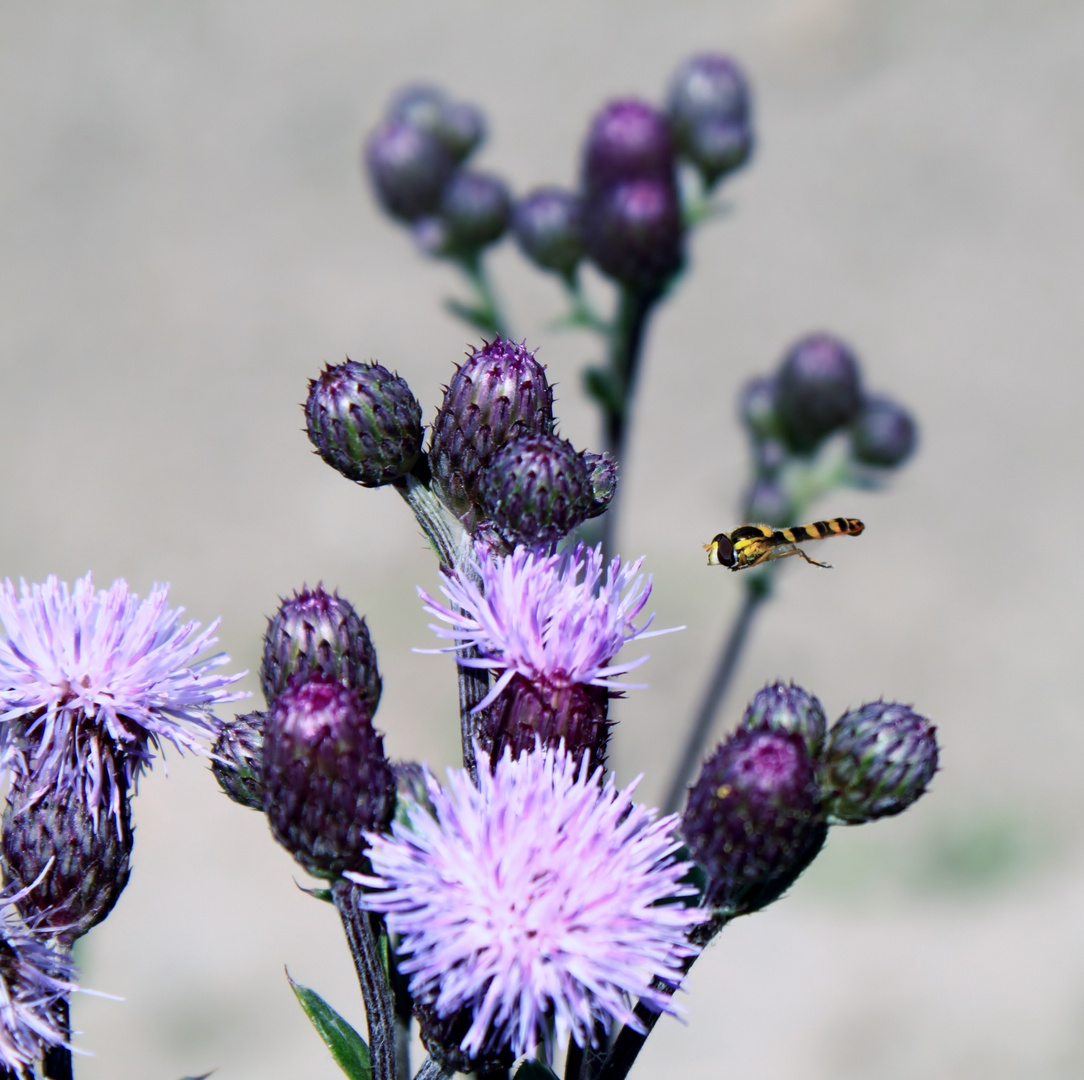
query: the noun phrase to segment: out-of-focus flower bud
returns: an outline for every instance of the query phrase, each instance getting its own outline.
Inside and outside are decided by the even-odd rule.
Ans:
[[[666,119],[660,111],[648,103],[634,99],[624,99],[609,103],[593,118],[584,148],[583,163],[583,188],[589,200],[619,184],[632,180],[653,180],[665,183],[673,183],[675,156],[672,139]]]
[[[274,836],[311,874],[334,877],[346,869],[361,870],[367,845],[363,832],[386,829],[395,809],[395,779],[384,753],[382,737],[372,726],[370,706],[359,693],[338,683],[314,679],[291,684],[275,701],[268,715],[263,754],[264,804]]]
[[[446,147],[431,133],[404,120],[390,120],[381,124],[370,136],[365,146],[364,159],[373,187],[382,206],[393,217],[410,222],[436,211],[443,189],[455,170],[456,163]]]
[[[619,184],[603,193],[586,207],[584,224],[586,249],[591,259],[602,272],[619,283],[644,294],[658,294],[683,265],[685,231],[676,187],[671,181],[637,180]]]
[[[862,464],[885,468],[897,467],[905,462],[914,451],[917,440],[917,430],[915,422],[908,411],[890,399],[871,396],[866,399],[851,426],[851,446],[854,459]]]
[[[668,106],[669,119],[677,148],[700,172],[706,185],[710,187],[725,175],[746,163],[752,153],[753,135],[750,117],[750,92],[746,76],[732,59],[718,54],[702,54],[689,59],[680,67],[671,83]]]
[[[606,451],[601,454],[585,451],[580,454],[588,471],[590,498],[590,505],[586,513],[587,520],[596,517],[606,511],[616,494],[618,482],[618,465],[616,459]]]
[[[778,433],[778,422],[775,409],[776,387],[774,377],[756,376],[747,381],[740,392],[739,401],[739,415],[750,434],[757,439],[772,437]]]
[[[29,886],[44,874],[36,886],[17,901],[20,912],[30,923],[51,928],[67,947],[108,916],[128,882],[133,841],[128,795],[121,795],[118,816],[93,815],[77,790],[59,794],[53,786],[39,790],[29,776],[14,777],[4,813],[2,841],[5,883],[19,891]]]
[[[585,519],[594,502],[586,463],[569,442],[554,435],[525,436],[505,444],[493,457],[482,478],[479,507],[480,513],[494,525],[511,548],[520,543],[530,546],[551,544],[562,538]]]
[[[766,906],[788,889],[821,849],[828,830],[821,813],[814,767],[801,735],[764,727],[736,731],[704,762],[699,778],[691,789],[684,815],[683,832],[694,858],[704,869],[708,879],[707,902],[731,915],[746,914]]]
[[[778,480],[770,476],[762,476],[753,483],[746,498],[746,520],[779,528],[787,526],[792,523],[793,516],[792,503],[783,486]]]
[[[304,681],[316,676],[357,690],[374,713],[382,692],[376,654],[365,619],[359,615],[351,603],[335,593],[329,595],[319,584],[314,590],[305,586],[291,598],[283,600],[277,613],[268,620],[260,672],[261,686],[270,706],[298,675]]]
[[[405,380],[377,363],[365,364],[348,360],[342,364],[328,367],[315,379],[310,381],[308,398],[305,407],[308,436],[322,459],[348,478],[367,487],[378,487],[392,482],[409,473],[421,453],[422,439],[421,407]]]
[[[262,811],[264,798],[262,775],[262,756],[266,714],[262,712],[240,714],[233,720],[225,723],[212,748],[212,770],[221,788],[231,800],[249,808]]]
[[[485,118],[477,107],[468,103],[452,101],[439,88],[427,85],[415,85],[403,89],[395,96],[388,110],[387,118],[406,122],[436,138],[447,150],[458,164],[464,161],[481,143],[485,134]]]
[[[516,239],[525,256],[541,268],[569,277],[573,274],[583,254],[582,221],[581,201],[577,195],[557,188],[545,187],[534,191],[515,204],[512,224]]]
[[[429,462],[445,504],[459,516],[469,515],[473,504],[477,502],[481,477],[496,451],[513,439],[528,435],[553,433],[553,396],[545,375],[545,369],[525,346],[498,338],[473,353],[451,378],[433,427]]]
[[[924,793],[938,767],[938,748],[934,724],[902,704],[877,702],[864,705],[845,714],[829,731],[820,777],[827,810],[834,819],[852,825],[903,812]]]
[[[509,224],[512,204],[507,186],[503,180],[489,174],[464,170],[457,173],[445,187],[440,204],[440,220],[445,230],[444,244],[453,252],[468,254],[476,253],[501,238]]]
[[[792,682],[788,685],[781,682],[765,685],[751,700],[740,723],[742,729],[768,728],[799,735],[803,740],[810,757],[815,760],[822,749],[827,728],[827,722],[823,708],[818,698]]]
[[[858,413],[862,400],[858,362],[847,345],[831,335],[818,333],[800,339],[786,353],[776,380],[775,406],[785,437],[794,450],[804,453],[812,451],[828,435],[850,423]]]

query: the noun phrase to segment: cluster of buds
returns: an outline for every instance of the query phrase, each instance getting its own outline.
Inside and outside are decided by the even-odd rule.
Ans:
[[[682,824],[686,842],[706,878],[705,898],[721,921],[759,910],[780,897],[820,852],[831,824],[859,824],[902,812],[925,792],[937,768],[938,754],[934,725],[904,705],[877,702],[846,712],[829,730],[821,702],[799,686],[777,683],[765,687],[751,701],[737,730],[704,761],[699,778],[690,790]]]
[[[776,374],[752,379],[743,390],[739,410],[753,450],[754,480],[747,498],[747,519],[778,525],[788,525],[811,497],[842,482],[860,486],[875,485],[886,471],[903,465],[914,451],[917,439],[916,423],[906,409],[886,396],[868,393],[863,387],[859,362],[853,350],[841,339],[825,333],[814,333],[798,340],[786,350]],[[847,460],[829,464],[822,477],[817,473],[816,460],[823,446],[838,435],[846,436]]]

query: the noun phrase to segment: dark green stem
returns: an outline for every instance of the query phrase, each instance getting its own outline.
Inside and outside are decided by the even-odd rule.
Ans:
[[[677,811],[684,801],[686,789],[700,760],[717,714],[729,688],[748,637],[755,614],[770,594],[769,579],[766,574],[747,579],[741,606],[726,636],[713,673],[674,774],[663,807],[663,813],[668,814]]]
[[[361,887],[340,879],[332,886],[332,895],[340,915],[351,951],[367,1014],[372,1080],[396,1080],[396,1019],[392,993],[386,973],[380,946],[380,923],[378,917],[362,909],[358,903],[361,893]]]
[[[73,1080],[72,1052],[68,1046],[54,1046],[47,1051],[43,1059],[43,1077],[47,1080]],[[66,1040],[70,1039],[70,1018],[69,1003],[67,998],[61,998],[57,1004],[57,1015],[58,1025]]]
[[[451,568],[457,565],[462,537],[457,535],[444,507],[429,483],[428,465],[424,457],[412,473],[394,481],[393,485],[407,503],[434,550],[442,568]]]
[[[473,304],[466,304],[453,300],[447,302],[448,309],[469,324],[487,334],[508,339],[509,331],[501,312],[499,302],[487,275],[480,252],[456,258],[457,263],[470,283],[475,295]]]

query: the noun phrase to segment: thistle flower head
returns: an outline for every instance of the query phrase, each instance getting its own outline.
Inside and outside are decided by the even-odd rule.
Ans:
[[[210,707],[245,696],[228,688],[245,674],[219,675],[213,672],[230,660],[225,654],[196,658],[215,642],[216,623],[201,631],[197,622],[181,622],[182,608],[167,607],[168,586],[155,585],[142,601],[120,578],[107,590],[96,591],[89,573],[71,586],[51,575],[42,585],[4,582],[0,589],[0,738],[4,762],[21,774],[34,776],[59,791],[79,789],[93,814],[104,803],[119,822],[121,801],[164,741],[182,750],[200,751],[199,734],[218,730]]]
[[[648,631],[653,615],[637,626],[635,621],[649,600],[652,581],[639,573],[643,558],[623,565],[619,557],[612,560],[602,581],[602,547],[589,548],[580,543],[570,552],[548,555],[519,546],[508,556],[495,555],[479,543],[474,573],[458,570],[445,573],[441,590],[451,605],[445,607],[419,587],[426,611],[450,625],[433,627],[438,636],[457,641],[444,652],[475,646],[481,655],[478,659],[460,658],[459,663],[500,672],[494,687],[474,711],[479,711],[494,701],[516,675],[556,687],[584,684],[612,689],[631,688],[617,679],[648,659],[613,662],[624,643],[670,631]]]
[[[69,958],[50,946],[48,932],[22,920],[16,906],[29,890],[23,889],[16,892],[8,890],[0,895],[0,1071],[5,1069],[19,1077],[32,1080],[35,1065],[49,1048],[68,1044],[61,1019],[59,1007],[62,1000],[78,988],[73,981],[74,968]]]
[[[467,1009],[472,1019],[459,1047],[473,1059],[508,1046],[516,1056],[569,1035],[581,1047],[593,1040],[596,1021],[608,1028],[616,1022],[644,1030],[630,1006],[636,996],[659,1010],[677,1012],[671,997],[652,987],[653,978],[676,985],[682,977],[682,960],[695,953],[685,934],[706,918],[704,912],[672,901],[693,892],[681,882],[690,865],[675,861],[677,818],[656,819],[654,811],[632,802],[634,784],[618,792],[613,780],[577,764],[562,750],[537,749],[516,759],[505,753],[492,770],[487,756],[480,750],[477,787],[464,770],[450,770],[444,790],[429,778],[435,816],[419,805],[412,808],[409,826],[394,822],[391,835],[372,835],[370,857],[375,876],[347,875],[380,891],[366,894],[364,906],[386,913],[389,931],[400,935],[401,971],[409,975],[412,995],[445,1019]]]

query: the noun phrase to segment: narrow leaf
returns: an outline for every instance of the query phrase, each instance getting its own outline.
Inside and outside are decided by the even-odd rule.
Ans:
[[[287,978],[300,1004],[337,1063],[350,1080],[372,1080],[372,1071],[368,1046],[352,1026],[314,991],[294,981],[287,970]]]

